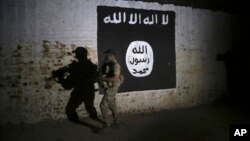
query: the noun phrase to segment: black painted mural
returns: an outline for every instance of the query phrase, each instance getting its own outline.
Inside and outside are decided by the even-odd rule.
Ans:
[[[98,6],[97,10],[98,14],[98,42],[97,40],[98,48],[98,60],[100,65],[104,57],[103,52],[108,49],[111,48],[115,50],[118,60],[122,68],[122,73],[126,79],[120,89],[121,92],[148,90],[167,89],[176,87],[176,75],[175,52],[175,13],[172,11],[163,11],[127,8],[116,7]]]

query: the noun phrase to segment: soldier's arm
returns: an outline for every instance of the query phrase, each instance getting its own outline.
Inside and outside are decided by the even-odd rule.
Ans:
[[[64,73],[71,72],[74,67],[76,63],[74,60],[72,63],[60,68],[56,70],[52,71],[52,77],[55,78],[62,77],[66,74]]]

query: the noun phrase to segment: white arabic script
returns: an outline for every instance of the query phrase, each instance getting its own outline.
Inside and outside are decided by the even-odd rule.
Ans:
[[[105,17],[104,16],[103,22],[106,24],[117,24],[126,23],[132,25],[138,24],[151,25],[159,24],[163,25],[167,25],[169,21],[169,17],[168,14],[150,14],[146,16],[139,13],[134,13],[128,14],[125,12],[113,12],[113,13]]]
[[[131,42],[127,50],[126,55],[126,64],[130,74],[136,77],[144,77],[150,75],[152,71],[153,67],[154,58],[153,55],[153,51],[151,47],[148,42],[142,41],[134,41],[132,42]]]

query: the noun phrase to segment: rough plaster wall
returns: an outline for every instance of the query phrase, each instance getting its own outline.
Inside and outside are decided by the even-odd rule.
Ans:
[[[131,92],[118,94],[117,98],[118,108],[121,113],[128,113],[143,112],[192,106],[207,102],[219,97],[226,92],[225,77],[226,77],[224,63],[215,61],[217,53],[224,53],[230,45],[231,25],[232,16],[224,13],[198,9],[193,9],[190,7],[182,7],[171,5],[161,5],[157,3],[131,2],[126,1],[104,0],[93,1],[83,0],[42,0],[1,0],[1,7],[0,24],[1,28],[0,39],[0,103],[0,123],[4,124],[8,122],[16,123],[27,122],[36,122],[47,119],[57,119],[66,118],[64,109],[68,99],[70,91],[65,91],[55,82],[46,80],[50,75],[51,71],[68,64],[74,59],[71,52],[77,46],[87,46],[90,53],[89,58],[95,63],[97,63],[97,14],[96,9],[98,5],[117,6],[124,7],[163,10],[170,10],[176,12],[176,61],[177,85],[176,89]],[[100,115],[99,105],[102,95],[96,94],[95,105]],[[78,110],[81,116],[88,116],[82,105]]]
[[[226,88],[225,83],[225,78],[226,76],[223,64],[216,60],[216,55],[223,52],[227,51],[230,46],[231,42],[230,29],[230,18],[228,15],[218,12],[213,12],[206,10],[198,10],[200,9],[192,10],[191,8],[181,7],[176,7],[176,14],[177,12],[176,21],[177,26],[176,31],[176,48],[177,80],[177,93],[181,92],[181,99],[187,102],[186,104],[198,103],[203,102],[209,101],[220,96]]]

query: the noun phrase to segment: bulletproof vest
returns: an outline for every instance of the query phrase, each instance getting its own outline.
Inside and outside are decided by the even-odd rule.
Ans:
[[[114,75],[114,67],[115,63],[108,63],[104,64],[104,65],[102,69],[103,74],[104,74],[108,77],[113,77]]]

